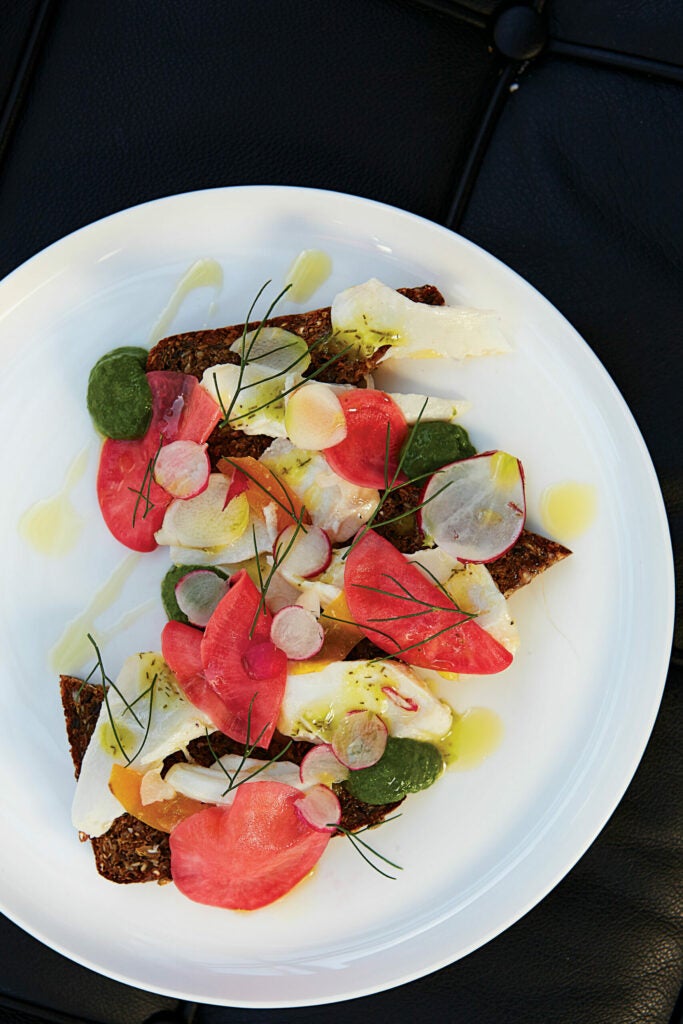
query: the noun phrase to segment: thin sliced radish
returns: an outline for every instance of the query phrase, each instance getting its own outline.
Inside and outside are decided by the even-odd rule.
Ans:
[[[293,660],[303,660],[312,657],[321,650],[324,640],[324,630],[313,613],[298,605],[289,605],[277,612],[272,620],[270,636],[272,643],[286,654],[287,658]]]
[[[349,776],[349,769],[339,761],[330,744],[320,744],[313,747],[303,758],[300,767],[300,780],[305,786],[320,784],[327,786],[343,781]]]
[[[447,465],[431,477],[425,490],[420,518],[422,530],[435,544],[460,561],[480,563],[489,562],[503,555],[517,540],[524,526],[526,511],[523,467],[518,459],[502,451],[493,451]]]
[[[342,406],[333,388],[325,383],[314,381],[300,387],[291,394],[286,405],[285,418],[285,426],[289,438],[296,447],[306,450],[320,450],[334,446],[345,439],[347,431],[346,420]]]
[[[175,595],[178,606],[193,626],[205,627],[218,604],[229,588],[230,584],[229,579],[222,578],[212,571],[199,569],[188,573],[179,580],[175,587]]]
[[[202,444],[189,440],[176,440],[161,448],[154,464],[154,479],[166,492],[175,498],[184,499],[192,498],[205,490],[208,485],[211,468],[206,444]]]
[[[397,706],[402,710],[409,712],[414,712],[418,710],[419,706],[413,698],[404,696],[395,688],[391,686],[384,686],[381,691]]]
[[[317,784],[309,790],[295,802],[296,809],[306,823],[317,831],[333,833],[337,831],[337,827],[341,819],[341,806],[337,797],[326,785]]]
[[[274,557],[279,560],[278,570],[287,581],[295,583],[302,579],[309,579],[318,575],[328,567],[332,558],[332,546],[327,534],[322,528],[315,526],[307,526],[297,532],[297,527],[292,524],[284,529],[277,538],[274,550]]]
[[[332,740],[332,749],[338,760],[352,771],[372,766],[380,760],[386,746],[388,730],[381,718],[372,712],[358,709],[347,713],[334,730]]]

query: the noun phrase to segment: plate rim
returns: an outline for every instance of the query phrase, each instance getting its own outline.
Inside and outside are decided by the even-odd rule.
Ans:
[[[408,223],[413,222],[453,238],[512,275],[542,303],[553,317],[561,319],[574,338],[592,359],[594,368],[602,377],[627,420],[629,432],[639,446],[641,458],[649,476],[661,535],[662,562],[666,567],[666,626],[662,631],[673,639],[675,615],[675,580],[671,536],[665,504],[653,462],[634,416],[609,373],[585,340],[561,312],[521,275],[475,243],[444,226],[413,213],[380,201],[338,191],[308,187],[252,184],[192,190],[149,200],[115,212],[78,228],[47,246],[10,272],[0,283],[0,302],[8,288],[21,286],[23,276],[31,273],[45,259],[66,248],[82,236],[95,233],[107,223],[137,214],[150,207],[175,204],[180,200],[239,192],[302,195],[310,194],[319,197],[377,208]],[[610,797],[608,813],[600,815],[602,822],[573,849],[569,865],[556,871],[556,877],[535,894],[503,926],[493,927],[487,937],[458,952],[456,956],[447,953],[438,961],[397,978],[381,981],[377,985],[331,994],[327,997],[278,1000],[232,1000],[195,994],[191,995],[139,980],[90,960],[58,943],[26,921],[8,911],[0,892],[0,907],[9,919],[49,947],[72,961],[123,984],[142,987],[157,994],[199,1000],[207,1004],[253,1008],[277,1008],[320,1005],[364,997],[402,985],[426,976],[468,955],[508,929],[542,901],[575,866],[605,827],[625,794],[645,753],[659,710],[666,681],[671,648],[671,643],[662,654],[656,675],[661,684],[651,692],[650,714],[637,748],[631,751],[629,771],[624,772]],[[412,936],[398,941],[391,949],[413,940]],[[19,305],[29,297],[22,294]],[[0,325],[6,315],[0,312]]]

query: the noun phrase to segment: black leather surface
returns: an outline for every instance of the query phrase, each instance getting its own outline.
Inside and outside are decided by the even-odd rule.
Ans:
[[[485,0],[460,4],[446,0],[344,0],[244,3],[190,2],[92,4],[87,0],[56,0],[42,48],[0,167],[0,276],[51,241],[97,217],[157,196],[216,185],[271,182],[334,188],[386,201],[443,222],[454,208],[454,226],[509,264],[539,288],[574,323],[611,372],[633,411],[656,463],[673,528],[680,579],[683,492],[680,327],[683,311],[683,204],[679,179],[683,158],[683,84],[550,54],[533,60],[510,93],[507,78],[488,128],[478,131],[504,61],[489,51],[493,25],[478,29],[470,15],[483,20],[495,6]],[[652,739],[634,781],[602,835],[554,892],[506,933],[460,962],[398,990],[335,1006],[269,1012],[203,1007],[181,1011],[201,1024],[412,1020],[478,1024],[670,1024],[683,974],[683,786],[680,745],[683,628],[679,613],[676,657]],[[133,990],[76,967],[0,918],[0,1020],[39,1019],[84,1019],[110,1024],[142,1021],[155,1011],[172,1010],[172,1001]],[[681,9],[678,3],[556,0],[545,5],[554,38],[681,64]],[[0,98],[18,64],[34,5],[27,0],[0,0],[0,53]],[[468,164],[472,142],[481,141],[481,159]],[[467,168],[471,190],[457,188]]]

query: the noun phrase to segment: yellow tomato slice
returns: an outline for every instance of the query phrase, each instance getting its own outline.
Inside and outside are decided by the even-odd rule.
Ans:
[[[179,794],[169,799],[143,805],[140,796],[140,788],[144,774],[122,765],[113,764],[108,787],[129,814],[148,825],[169,834],[180,821],[206,808],[207,804]]]

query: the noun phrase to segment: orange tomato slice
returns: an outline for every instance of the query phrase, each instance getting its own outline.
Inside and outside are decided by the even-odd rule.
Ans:
[[[143,805],[140,796],[140,788],[144,774],[126,766],[113,764],[109,782],[110,790],[127,812],[144,823],[160,831],[170,833],[178,823],[206,808],[207,804],[177,793],[173,798]]]

